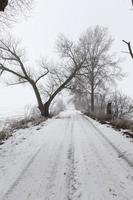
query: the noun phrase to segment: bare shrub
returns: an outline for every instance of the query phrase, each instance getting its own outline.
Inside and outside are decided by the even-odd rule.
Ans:
[[[93,119],[98,121],[102,124],[108,124],[114,128],[115,129],[121,131],[119,130],[124,130],[122,131],[123,133],[123,134],[127,136],[128,137],[129,137],[133,138],[133,120],[127,119],[129,118],[125,118],[119,119],[121,118],[115,119],[111,119],[110,116],[107,115],[103,113],[99,114],[92,114],[88,116],[92,118],[93,118]]]
[[[24,116],[24,118],[18,119],[6,120],[5,126],[3,128],[0,132],[0,144],[2,144],[2,140],[3,141],[7,139],[16,131],[20,129],[24,129],[39,125],[41,123],[45,121],[46,119],[45,117],[34,115],[32,115],[32,111],[36,108],[32,109],[34,108],[31,109],[31,114],[27,115]]]
[[[111,124],[114,128],[119,129],[126,129],[131,130],[133,126],[133,121],[126,119],[118,119],[110,122],[112,123]]]
[[[4,129],[0,131],[0,144],[2,144],[1,141],[8,139],[11,135],[12,134],[7,131],[9,130]]]
[[[92,112],[89,116],[94,119],[98,121],[103,124],[107,124],[110,123],[111,120],[109,115],[102,113],[95,113],[97,114],[93,113],[92,115]]]

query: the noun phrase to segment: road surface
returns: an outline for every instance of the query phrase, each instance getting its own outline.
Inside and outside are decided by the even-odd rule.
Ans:
[[[133,167],[132,162],[126,157],[120,156],[119,149],[110,142],[102,132],[93,124],[91,120],[78,112],[64,112],[49,123],[48,126],[43,128],[45,133],[44,138],[43,145],[37,150],[32,158],[28,162],[18,177],[8,189],[2,199],[3,200],[115,200],[133,200]]]

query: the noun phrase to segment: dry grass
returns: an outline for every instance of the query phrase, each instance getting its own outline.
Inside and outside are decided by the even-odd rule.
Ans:
[[[127,119],[126,118],[120,119],[111,119],[111,117],[107,115],[103,114],[96,114],[89,116],[103,124],[108,124],[113,127],[113,128],[117,130],[121,130],[122,129],[123,134],[127,135],[128,137],[132,137],[133,139],[133,120]]]
[[[34,117],[26,118],[28,117],[21,119],[19,119],[9,120],[4,127],[0,132],[0,144],[3,144],[3,141],[7,139],[11,136],[13,135],[11,134],[18,130],[21,129],[25,129],[30,127],[39,125],[41,123],[46,120],[44,117]]]
[[[105,124],[110,123],[111,119],[111,117],[110,116],[103,113],[99,114],[101,113],[97,114],[93,114],[89,115],[90,117],[98,121],[103,124]]]
[[[113,127],[120,130],[121,129],[127,129],[132,131],[133,129],[133,121],[132,120],[124,119],[115,119],[117,120],[112,120],[111,123],[112,127]]]
[[[0,144],[3,144],[2,140],[3,141],[9,138],[12,134],[9,132],[7,131],[9,130],[3,129],[4,130],[0,131]]]

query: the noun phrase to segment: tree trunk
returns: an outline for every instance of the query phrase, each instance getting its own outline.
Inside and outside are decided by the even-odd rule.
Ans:
[[[46,117],[48,112],[47,111],[44,106],[39,92],[37,87],[36,84],[32,83],[30,84],[32,85],[37,101],[39,110],[40,110],[42,116]],[[45,112],[46,112],[46,113],[45,114]]]
[[[92,85],[91,90],[91,112],[94,113],[94,89]]]
[[[72,74],[68,77],[68,79],[61,84],[48,100],[47,102],[43,104],[40,94],[36,85],[33,81],[30,81],[31,84],[35,93],[38,104],[38,107],[41,113],[41,115],[47,118],[50,117],[49,108],[51,103],[57,94],[62,91],[67,84],[72,80],[78,70],[77,67]]]
[[[49,109],[50,105],[50,103],[48,102],[46,102],[43,107],[44,107],[44,115],[46,118],[50,117]]]

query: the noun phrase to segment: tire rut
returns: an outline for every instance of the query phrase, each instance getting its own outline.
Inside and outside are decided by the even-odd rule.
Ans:
[[[56,186],[56,181],[57,175],[59,168],[59,166],[61,162],[61,158],[63,153],[64,153],[64,149],[65,145],[64,145],[66,141],[66,139],[68,136],[68,132],[70,125],[70,119],[67,119],[67,122],[65,128],[66,126],[65,130],[65,134],[63,140],[60,145],[57,152],[56,151],[54,158],[54,162],[52,159],[52,162],[53,164],[49,173],[49,175],[47,179],[49,180],[47,185],[46,186],[46,195],[44,199],[47,200],[55,199],[56,194],[57,192],[55,188]]]
[[[89,147],[90,147],[92,152],[94,152],[95,157],[96,155],[96,161],[94,158],[95,167],[96,165],[95,169],[96,171],[98,166],[99,168],[99,164],[103,167],[101,168],[106,170],[104,172],[106,177],[109,177],[110,176],[112,180],[110,183],[110,185],[112,185],[109,189],[109,194],[113,196],[111,197],[114,197],[125,200],[129,200],[132,199],[133,195],[132,197],[131,195],[129,199],[123,191],[121,192],[123,193],[119,193],[116,191],[119,191],[118,187],[122,187],[124,186],[121,183],[123,182],[116,179],[116,178],[112,173],[112,172],[111,168],[106,167],[109,165],[106,165],[103,161],[102,155],[100,153],[96,147],[94,143],[92,143],[92,139],[90,143],[90,138],[88,137],[88,133],[86,129],[84,127],[81,121],[80,126],[82,126],[82,130],[84,130],[83,132],[85,133],[88,143]],[[85,166],[86,166],[87,174],[89,174],[89,162],[88,164],[89,158],[84,148],[81,150],[83,151],[83,155]],[[113,183],[117,182],[118,180],[118,184],[117,184],[118,188],[116,186],[114,189]],[[98,132],[97,127],[95,127],[95,128]],[[102,198],[105,199],[107,198]]]
[[[82,194],[80,190],[81,183],[79,179],[80,176],[78,170],[78,162],[75,158],[75,154],[74,137],[73,133],[74,125],[72,121],[71,134],[71,139],[68,150],[67,155],[67,178],[66,176],[67,188],[68,192],[67,193],[67,200],[77,200],[81,198]]]
[[[57,152],[54,152],[54,160],[51,160],[51,164],[53,165],[49,165],[49,169],[50,169],[48,174],[50,174],[48,178],[49,180],[48,184],[46,186],[46,195],[47,193],[45,200],[47,199],[47,200],[51,198],[51,195],[54,190],[53,189],[55,185],[55,181],[57,172],[57,170],[59,163],[61,155],[63,151],[63,146],[65,139],[67,136],[67,129],[69,125],[70,121],[71,120],[68,120],[64,123],[66,123],[66,127],[64,137],[60,145],[57,149]],[[45,147],[49,145],[46,142],[45,145],[44,144],[41,146],[30,160],[18,177],[8,190],[3,197],[2,200],[5,200],[10,199],[10,194],[11,196],[17,186],[22,182],[25,180],[23,178],[25,174],[26,174],[30,167],[33,163],[44,146],[46,146]]]
[[[98,132],[100,137],[101,135],[101,139],[102,138],[114,149],[112,150],[116,150],[115,151],[118,155],[119,158],[125,161],[128,165],[129,166],[133,169],[133,161],[132,161],[124,154],[123,153],[123,152],[116,147],[102,132],[102,131],[97,128],[88,118],[84,117],[85,120],[89,121],[89,122],[93,128],[97,131],[97,134]]]
[[[41,148],[39,148],[30,160],[22,171],[18,177],[15,181],[10,187],[3,197],[2,200],[6,200],[11,193],[12,193],[15,188],[19,183],[28,169],[31,165],[41,150],[42,146]]]

